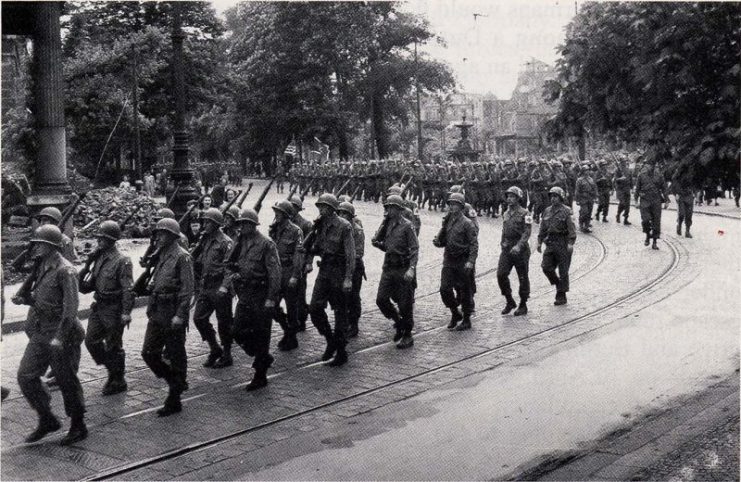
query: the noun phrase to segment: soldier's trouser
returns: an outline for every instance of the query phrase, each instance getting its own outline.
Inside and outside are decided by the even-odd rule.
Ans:
[[[579,203],[580,208],[579,215],[579,223],[581,227],[588,226],[591,220],[593,208],[593,202],[589,201],[587,202],[583,202]]]
[[[650,204],[641,202],[640,210],[642,223],[643,232],[647,234],[651,238],[656,239],[660,238],[661,228],[661,213],[662,215],[661,203],[652,203]]]
[[[329,340],[333,340],[338,347],[345,347],[346,341],[348,324],[347,315],[347,297],[343,291],[342,286],[344,278],[344,266],[326,266],[322,265],[319,269],[319,273],[315,282],[309,309],[312,322],[320,334]],[[329,303],[334,313],[335,324],[334,333],[328,319],[326,312],[327,303]]]
[[[464,315],[470,315],[473,310],[472,301],[473,299],[472,294],[471,277],[470,273],[465,270],[463,264],[452,266],[443,266],[441,274],[441,281],[440,292],[441,298],[446,307],[453,309],[461,303]]]
[[[298,331],[299,323],[299,281],[295,287],[290,287],[289,284],[293,269],[290,265],[284,265],[282,272],[281,285],[281,290],[276,305],[276,319],[285,333],[294,333]],[[286,316],[278,315],[280,308],[280,301],[285,298],[286,308]]]
[[[307,273],[303,272],[299,280],[298,292],[297,296],[298,310],[298,319],[304,324],[308,316],[308,305],[306,301],[307,291]]]
[[[684,222],[685,226],[689,229],[692,225],[692,219],[694,207],[694,198],[678,198],[678,209],[677,224],[680,225]]]
[[[409,268],[403,267],[391,268],[385,267],[382,272],[377,292],[376,303],[382,313],[386,318],[394,320],[397,328],[401,330],[411,332],[414,326],[413,314],[414,292],[414,281],[405,281],[404,276]],[[398,310],[392,303],[392,300],[398,306]]]
[[[565,237],[549,240],[544,251],[541,266],[544,273],[548,279],[551,285],[555,285],[558,292],[569,292],[569,271],[572,255],[567,248],[567,241]],[[555,273],[558,268],[558,275]]]
[[[176,313],[176,297],[162,299],[151,295],[147,311],[149,321],[145,332],[142,353],[142,357],[155,376],[159,378],[164,378],[172,390],[181,391],[185,384],[187,373],[187,360],[185,346],[187,320],[184,320],[181,326],[173,328],[171,322]],[[166,364],[163,360],[163,349],[167,350],[167,355],[171,364]]]
[[[497,272],[497,280],[502,295],[509,298],[512,294],[511,285],[509,279],[509,274],[514,266],[519,280],[519,296],[522,301],[526,301],[529,297],[530,292],[529,271],[530,248],[526,246],[519,254],[515,255],[511,254],[508,249],[501,252],[498,263]]]
[[[356,258],[355,271],[354,269],[352,284],[352,290],[348,302],[348,321],[350,325],[357,325],[362,312],[362,304],[360,295],[365,271],[365,267],[362,258]]]
[[[215,311],[216,315],[218,333],[222,346],[227,347],[231,347],[233,338],[232,333],[233,318],[232,309],[232,297],[227,293],[219,293],[217,288],[205,289],[200,292],[197,299],[193,315],[194,323],[203,341],[216,342],[216,333],[210,321],[211,314]]]
[[[112,375],[123,375],[125,368],[125,353],[123,349],[122,340],[124,325],[121,320],[121,306],[120,301],[112,302],[96,302],[91,303],[91,311],[85,339],[85,345],[96,364],[105,366]]]
[[[538,219],[548,205],[547,193],[543,192],[538,192],[533,195],[533,213]]]
[[[234,323],[234,340],[245,352],[249,356],[255,357],[252,366],[256,370],[268,370],[274,358],[269,354],[273,313],[263,307],[267,297],[267,285],[263,283],[258,285],[244,287],[237,291],[239,299],[236,307]]]
[[[604,218],[608,215],[609,207],[610,196],[609,192],[607,193],[600,193],[598,197],[598,205],[597,214],[601,213]]]
[[[630,208],[630,192],[626,192],[628,194],[620,193],[617,194],[618,201],[617,214],[618,219],[622,213],[624,220],[628,219]]]
[[[50,365],[54,372],[62,395],[66,414],[70,417],[75,418],[82,417],[85,412],[85,406],[82,387],[76,373],[76,368],[79,364],[81,353],[80,343],[64,343],[60,348],[53,348],[48,342],[31,338],[26,347],[18,368],[17,378],[20,389],[30,405],[40,416],[51,414],[50,402],[51,398],[45,384],[40,380]]]

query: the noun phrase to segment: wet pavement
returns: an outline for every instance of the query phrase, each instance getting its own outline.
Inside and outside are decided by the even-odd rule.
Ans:
[[[129,393],[112,397],[99,396],[105,374],[84,352],[81,370],[85,388],[91,436],[73,448],[57,447],[58,435],[31,447],[20,444],[35,423],[35,416],[16,390],[2,406],[2,475],[4,479],[72,479],[107,475],[127,479],[338,479],[469,479],[510,477],[527,470],[550,454],[573,450],[620,427],[636,423],[646,411],[660,410],[678,396],[700,392],[738,367],[738,248],[739,229],[737,220],[696,216],[693,241],[667,234],[659,252],[644,249],[639,227],[598,223],[594,236],[579,236],[572,266],[572,290],[567,307],[552,306],[553,293],[539,269],[540,256],[533,251],[530,270],[533,289],[529,315],[520,319],[498,315],[502,305],[495,274],[501,220],[481,219],[483,247],[477,268],[479,293],[473,331],[452,334],[443,328],[448,320],[437,293],[441,252],[430,245],[440,222],[440,214],[423,211],[415,347],[402,352],[390,345],[391,326],[372,306],[380,270],[380,252],[367,246],[368,283],[363,286],[364,311],[360,337],[350,342],[351,362],[336,370],[315,363],[324,346],[312,328],[300,336],[301,348],[288,354],[278,353],[268,388],[249,395],[242,389],[251,376],[250,360],[239,352],[234,368],[214,371],[199,367],[207,350],[192,329],[188,337],[189,383],[184,412],[165,421],[154,416],[165,394],[164,386],[144,367],[138,355],[145,323],[143,309],[136,310],[134,327],[125,334],[128,360]],[[26,339],[19,333],[3,340],[2,383],[12,382]],[[376,204],[357,203],[368,239],[380,222],[381,210]],[[263,211],[262,228],[266,229],[273,214]],[[664,225],[671,228],[674,216],[665,211]],[[62,414],[59,393],[54,394],[55,409]],[[271,194],[266,205],[278,198]]]

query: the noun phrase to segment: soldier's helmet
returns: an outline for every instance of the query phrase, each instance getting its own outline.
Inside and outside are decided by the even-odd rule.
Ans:
[[[339,203],[337,199],[333,194],[329,193],[325,193],[321,195],[315,204],[316,206],[325,205],[330,207],[335,210],[337,210],[339,206]]]
[[[291,217],[295,214],[295,210],[294,206],[290,201],[286,200],[281,200],[276,203],[273,207],[273,211],[281,212],[287,216]]]
[[[504,162],[505,167],[506,166],[513,166],[514,164],[512,160],[508,159]]]
[[[117,242],[121,237],[121,229],[118,223],[111,220],[107,220],[102,222],[95,234],[95,237],[102,237],[110,239]]]
[[[225,215],[231,217],[236,222],[239,217],[239,208],[236,206],[230,206]]]
[[[532,160],[530,162],[529,160],[528,166],[530,167],[534,167],[538,165],[538,163],[536,161]]]
[[[41,210],[37,216],[37,218],[47,217],[54,221],[55,223],[59,223],[61,221],[62,217],[61,211],[55,207],[46,207]]]
[[[297,212],[303,210],[303,202],[300,196],[295,194],[291,196],[290,201],[291,203],[294,207]]]
[[[459,193],[464,195],[465,197],[465,188],[461,185],[454,185],[450,187],[448,194]]]
[[[30,241],[50,244],[56,247],[61,248],[63,244],[63,238],[61,230],[57,226],[48,224],[36,228]]]
[[[553,194],[557,195],[561,198],[562,202],[564,200],[566,196],[564,191],[561,187],[555,186],[549,190],[549,195],[553,195]]]
[[[563,168],[563,164],[559,161],[555,161],[553,164],[553,167],[558,168]]]
[[[603,159],[599,161],[599,165],[602,166],[607,166],[608,164],[609,163],[605,160]]]
[[[180,236],[181,232],[179,224],[176,220],[168,218],[163,218],[158,221],[155,228],[155,231],[166,231],[176,236]]]
[[[400,195],[392,194],[387,197],[384,203],[384,206],[395,206],[401,209],[405,209],[405,204],[404,200]]]
[[[173,211],[171,209],[167,208],[162,208],[160,209],[159,209],[154,217],[154,220],[158,221],[161,219],[175,219],[175,215]]]
[[[353,204],[348,201],[345,201],[340,203],[338,209],[337,208],[338,213],[343,212],[347,213],[352,217],[356,216],[355,215],[355,209],[353,205]]]
[[[221,227],[224,223],[224,217],[221,212],[218,208],[208,208],[204,213],[203,211],[202,217],[204,220],[208,220],[212,221]]]
[[[387,195],[401,195],[403,189],[397,184],[394,185],[387,189]]]
[[[338,196],[338,202],[342,203],[345,202],[351,202],[351,196],[345,194]]]
[[[238,219],[236,220],[239,222],[247,222],[252,223],[256,225],[260,225],[257,212],[251,208],[246,208],[241,211]]]
[[[465,206],[465,198],[463,194],[461,193],[451,193],[449,197],[447,202],[449,204],[453,203],[457,203],[461,205],[462,207]]]
[[[523,197],[523,193],[522,189],[516,186],[511,186],[506,190],[505,195],[506,197],[506,194],[512,194],[516,196],[520,199],[524,198]]]

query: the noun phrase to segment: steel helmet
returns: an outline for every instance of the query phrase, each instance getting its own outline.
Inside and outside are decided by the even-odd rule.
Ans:
[[[351,196],[344,194],[345,195],[340,195],[338,198],[338,202],[342,203],[345,202],[352,202],[351,200]]]
[[[406,200],[405,201],[405,207],[412,210],[413,212],[418,209],[418,205],[417,204],[414,200],[408,199]]]
[[[337,199],[333,194],[329,193],[323,193],[319,198],[314,205],[318,206],[322,205],[326,205],[330,207],[335,210],[337,210],[339,206],[339,203]]]
[[[171,209],[167,208],[162,208],[160,209],[159,209],[154,217],[154,219],[158,220],[163,219],[175,219],[175,215],[173,211]]]
[[[340,203],[338,208],[338,212],[344,212],[350,214],[353,218],[355,215],[355,209],[352,203],[346,201]]]
[[[563,166],[562,162],[558,161],[556,161],[553,163],[553,167],[558,168],[563,168]]]
[[[218,208],[209,208],[203,212],[202,216],[204,220],[208,220],[212,221],[221,227],[224,223],[224,218],[221,212]]]
[[[563,202],[566,196],[564,191],[561,187],[555,186],[549,190],[549,195],[555,194],[559,196]]]
[[[36,228],[30,241],[35,242],[47,243],[59,248],[63,247],[63,236],[61,230],[57,226],[48,224]]]
[[[176,220],[168,218],[163,218],[158,221],[155,228],[155,231],[166,231],[179,237],[181,233],[179,224]]]
[[[534,167],[537,166],[537,161],[533,160],[532,160],[528,162],[528,166],[530,167]]]
[[[230,216],[235,222],[239,217],[240,212],[238,207],[233,205],[229,207],[229,208],[225,214],[225,216]]]
[[[448,204],[453,203],[457,203],[461,205],[462,207],[465,206],[465,198],[463,194],[461,193],[451,193],[448,199]]]
[[[465,195],[465,188],[461,185],[454,185],[450,187],[448,194],[456,193],[460,193]]]
[[[403,190],[401,187],[395,184],[396,185],[391,186],[387,191],[387,195],[398,195],[400,196]]]
[[[121,229],[118,223],[114,221],[110,220],[106,220],[101,223],[98,229],[95,234],[96,237],[104,237],[116,241],[121,238]]]
[[[287,216],[291,217],[295,214],[294,205],[290,201],[286,200],[281,200],[276,203],[273,207],[273,211],[281,212]]]
[[[257,212],[251,208],[246,208],[241,211],[237,220],[239,222],[249,222],[259,226],[259,220]]]
[[[58,208],[54,207],[46,207],[41,210],[37,216],[37,218],[46,217],[52,219],[55,223],[59,223],[62,218],[62,213]]]
[[[403,198],[399,195],[391,195],[386,198],[386,199],[384,203],[384,206],[396,206],[400,208],[400,209],[404,209],[406,207]]]
[[[510,166],[514,165],[513,161],[509,159],[504,162],[505,167],[506,166]]]
[[[524,198],[523,197],[523,193],[522,189],[516,186],[510,186],[505,192],[505,197],[507,193],[508,194],[513,194],[519,198],[520,199]]]

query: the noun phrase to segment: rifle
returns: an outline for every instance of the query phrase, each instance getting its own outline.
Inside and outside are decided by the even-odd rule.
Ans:
[[[90,254],[79,274],[79,281],[81,285],[84,283],[88,283],[92,280],[90,278],[91,272],[91,268],[93,264],[101,254],[101,250],[98,248]],[[139,210],[141,206],[137,205],[133,211],[124,219],[120,225],[121,231],[123,231],[126,225],[134,216]],[[103,218],[102,217],[95,220],[98,221]]]
[[[232,205],[234,205],[242,193],[242,190],[239,190],[232,200],[222,209],[221,210],[222,215],[226,213]]]
[[[154,264],[156,264],[152,261],[157,259],[160,253],[160,248],[157,248],[148,256],[149,262],[147,262],[145,271],[139,276],[132,286],[132,292],[137,296],[143,296],[148,294],[148,286],[153,273]]]
[[[302,203],[308,193],[313,186],[316,181],[316,179],[312,179],[309,183],[301,193],[300,198]]]
[[[202,201],[205,197],[209,195],[208,193],[201,195],[197,201],[184,213],[178,221],[178,224],[182,226],[182,224],[189,216],[192,212]]]
[[[351,181],[352,179],[353,178],[348,178],[347,181],[345,181],[344,185],[343,183],[339,189],[333,192],[334,195],[338,195],[343,192],[343,191]]]
[[[74,213],[77,207],[80,203],[86,196],[87,192],[83,192],[80,196],[75,195],[76,199],[65,211],[62,216],[58,224],[61,231],[65,224],[70,218]]]
[[[262,207],[262,204],[269,191],[277,177],[278,176],[273,176],[270,181],[261,194],[256,203],[254,206],[254,210],[258,213],[259,213]]]
[[[297,192],[299,187],[298,183],[295,183],[289,193],[286,199],[289,200],[290,200],[293,195]]]
[[[377,247],[382,242],[381,240],[385,239],[388,221],[387,216],[384,216],[382,223],[377,232],[373,238],[371,242],[373,246]],[[403,197],[408,190],[411,186],[414,180],[413,174],[399,195]]]
[[[357,195],[358,195],[360,190],[362,186],[360,185],[358,185],[353,192],[351,196],[350,201],[351,203],[355,200]]]
[[[166,204],[166,207],[170,209],[171,205],[175,198],[180,188],[180,186],[176,186],[176,187],[170,199]]]
[[[248,189],[245,191],[240,200],[237,204],[237,207],[241,209],[241,207],[248,194],[249,194],[252,189],[253,185],[253,183],[249,183],[248,185]]]

